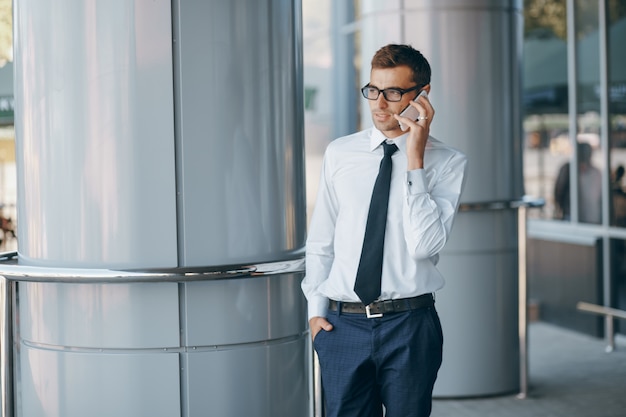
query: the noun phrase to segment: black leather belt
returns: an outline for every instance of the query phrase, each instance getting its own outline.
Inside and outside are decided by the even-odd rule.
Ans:
[[[333,300],[329,300],[329,309],[336,312],[341,305],[341,313],[358,314],[364,314],[369,318],[383,317],[383,314],[407,311],[433,306],[434,304],[434,299],[432,294],[428,293],[416,297],[390,300],[376,301],[367,306],[362,303],[344,302],[340,302]]]

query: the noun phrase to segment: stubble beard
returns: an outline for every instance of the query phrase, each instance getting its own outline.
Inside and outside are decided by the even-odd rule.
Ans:
[[[382,132],[386,132],[398,130],[400,129],[399,122],[392,116],[390,120],[383,122],[379,121],[378,122],[372,114],[372,116],[373,122],[375,127],[380,131]]]

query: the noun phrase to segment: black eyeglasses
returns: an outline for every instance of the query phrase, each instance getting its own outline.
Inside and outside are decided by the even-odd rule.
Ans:
[[[408,89],[390,88],[381,90],[374,86],[371,86],[368,84],[361,89],[363,97],[369,100],[377,100],[381,92],[385,99],[390,102],[397,102],[401,100],[403,95],[407,93],[422,88],[418,85]]]

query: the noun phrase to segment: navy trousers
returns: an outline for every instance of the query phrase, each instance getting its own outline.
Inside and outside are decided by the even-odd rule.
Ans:
[[[363,314],[351,314],[328,311],[327,320],[335,326],[331,332],[320,331],[316,336],[313,344],[319,358],[327,417],[382,417],[384,408],[386,417],[430,417],[432,405],[432,391],[442,359],[443,336],[438,314],[433,306],[409,311],[387,314],[380,318],[369,319]]]

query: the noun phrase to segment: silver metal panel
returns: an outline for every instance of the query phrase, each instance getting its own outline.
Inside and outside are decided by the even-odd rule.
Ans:
[[[31,342],[67,347],[96,348],[155,348],[178,347],[180,342],[178,295],[178,283],[112,284],[73,284],[29,283],[21,282],[19,286],[19,326],[21,339]]]
[[[249,343],[301,335],[306,329],[306,305],[300,289],[301,274],[288,274],[244,279],[188,283],[184,284],[186,332],[185,338],[187,346],[211,346]]]
[[[206,415],[225,417],[256,416],[309,416],[309,377],[310,357],[305,357],[306,346],[305,335],[295,340],[284,343],[241,347],[184,354],[189,388],[187,406],[189,416],[202,416]]]
[[[497,252],[458,254],[445,254],[446,262],[439,267],[446,278],[446,286],[437,293],[436,303],[444,331],[444,354],[443,361],[433,393],[434,397],[453,397],[493,395],[519,392],[519,354],[517,315],[517,251],[503,249]]]
[[[519,199],[522,194],[520,173],[512,170],[521,168],[519,164],[513,161],[521,155],[515,149],[521,135],[521,125],[514,126],[514,111],[518,110],[513,98],[519,89],[520,80],[514,78],[518,55],[512,46],[515,41],[515,33],[512,29],[512,20],[521,19],[521,13],[512,13],[509,2],[495,1],[479,1],[463,2],[462,8],[457,0],[438,2],[437,7],[425,9],[418,4],[427,2],[411,1],[406,12],[406,40],[422,51],[433,66],[432,88],[430,97],[437,112],[430,131],[433,135],[462,150],[469,158],[469,173],[462,201],[487,201],[499,199]]]
[[[442,253],[439,268],[446,279],[446,286],[437,293],[436,303],[444,331],[444,359],[434,391],[435,397],[481,396],[516,392],[519,386],[518,309],[517,211],[503,210],[476,212],[463,212],[458,214],[450,242]]]
[[[180,209],[180,259],[183,266],[223,265],[280,260],[303,249],[306,229],[304,175],[302,93],[300,37],[300,9],[298,0],[223,1],[181,1],[176,2],[176,74]]]
[[[22,344],[21,365],[22,371],[20,385],[22,401],[17,402],[16,417],[135,417],[139,416],[176,417],[181,415],[180,398],[179,357],[178,353],[118,353],[112,354],[67,352],[32,348]]]
[[[518,268],[517,255],[518,245],[516,225],[517,210],[508,209],[482,212],[463,212],[458,214],[450,241],[442,253],[439,268],[447,280],[445,287],[437,293],[437,308],[440,315],[444,332],[444,359],[433,394],[438,397],[481,396],[516,392],[519,386],[519,366],[520,354],[518,334]]]
[[[15,3],[15,118],[19,203],[19,249],[22,263],[54,266],[123,267],[174,267],[177,263],[172,54],[171,39],[171,3],[166,0],[110,0],[103,2],[21,0]]]
[[[517,235],[517,209],[505,209],[503,210],[498,210],[478,212],[462,212],[457,214],[450,238],[443,251],[443,254],[454,253],[487,253],[512,250],[517,248],[518,244]]]

